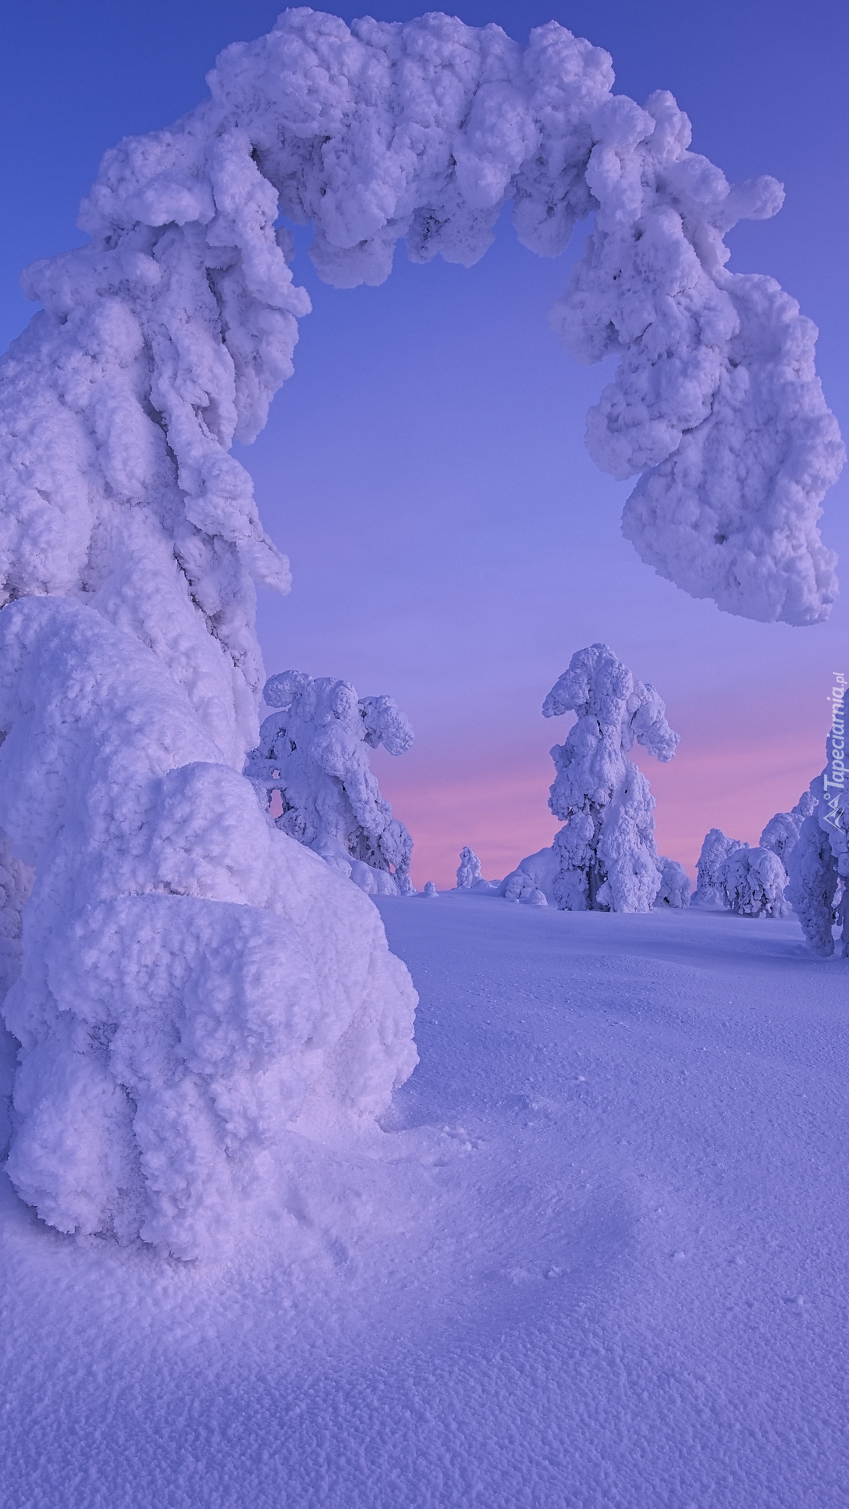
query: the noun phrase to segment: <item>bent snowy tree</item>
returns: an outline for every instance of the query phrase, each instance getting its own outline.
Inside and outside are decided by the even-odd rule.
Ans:
[[[289,567],[261,529],[248,474],[228,452],[261,430],[274,392],[291,373],[298,318],[310,309],[286,262],[292,239],[278,217],[315,226],[312,256],[323,278],[343,287],[385,279],[399,237],[413,259],[477,260],[508,198],[521,241],[546,256],[563,250],[576,217],[595,215],[594,231],[552,320],[579,360],[619,353],[619,371],[589,419],[593,456],[616,476],[641,474],[624,526],[643,557],[688,591],[755,618],[807,623],[824,616],[835,591],[832,559],[815,531],[819,502],[842,462],[840,441],[813,371],[813,328],[771,279],[728,274],[722,235],[739,217],[773,214],[782,195],[770,178],[735,187],[689,147],[689,123],[666,92],[640,106],[612,92],[610,57],[552,22],[518,47],[497,26],[476,30],[438,14],[403,24],[354,23],[302,9],[285,12],[267,38],[226,49],[210,77],[210,98],[170,129],[126,141],[107,155],[79,218],[90,244],[30,267],[25,287],[43,305],[0,369],[0,630],[6,655],[0,688],[0,818],[7,834],[4,892],[16,915],[0,931],[22,963],[4,1010],[20,1047],[10,1170],[19,1191],[59,1228],[142,1236],[174,1252],[195,1253],[221,1224],[231,1183],[246,1182],[257,1149],[285,1154],[287,1130],[373,1115],[412,1066],[412,990],[365,898],[287,836],[263,824],[241,769],[258,739],[258,700],[264,677],[254,627],[254,582],[286,591]],[[150,1031],[138,1026],[127,962],[145,957],[151,938],[162,967],[149,989]],[[229,1060],[241,1012],[249,1014],[248,1049]],[[286,1080],[278,1113],[262,1110],[268,1086]]]
[[[557,772],[548,802],[553,814],[566,821],[552,845],[557,862],[553,883],[553,896],[560,909],[644,912],[650,909],[661,887],[662,874],[654,839],[654,801],[645,776],[626,755],[636,741],[665,764],[673,757],[679,739],[665,720],[665,706],[652,685],[638,682],[606,645],[599,643],[577,652],[542,705],[546,718],[573,711],[579,716],[564,743],[551,749]]]
[[[244,772],[269,802],[272,793],[279,790],[283,809],[275,819],[276,827],[318,853],[329,865],[371,894],[407,894],[413,889],[408,875],[413,842],[405,825],[393,817],[369,765],[367,749],[382,746],[396,756],[409,750],[414,736],[408,721],[392,699],[386,696],[359,698],[350,683],[288,670],[269,679],[263,693],[266,703],[275,710],[262,724],[259,746],[249,754]]]

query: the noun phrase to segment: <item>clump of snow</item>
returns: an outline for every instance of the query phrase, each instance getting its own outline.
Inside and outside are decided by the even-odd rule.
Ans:
[[[283,809],[275,820],[278,828],[322,856],[329,865],[371,894],[407,894],[412,888],[408,874],[413,841],[406,827],[391,815],[390,805],[382,796],[369,764],[368,750],[381,745],[396,756],[410,748],[414,737],[408,721],[389,696],[359,698],[350,682],[310,676],[299,671],[287,671],[269,678],[264,689],[265,702],[275,710],[262,724],[259,746],[248,755],[245,771],[268,805],[274,791],[279,791]]]
[[[425,884],[422,893],[425,898],[432,898],[438,895],[437,889],[433,881],[428,880]]]
[[[769,849],[777,855],[786,868],[788,857],[799,837],[803,821],[814,811],[815,803],[809,790],[802,794],[798,803],[788,812],[780,812],[775,814],[766,825],[760,837],[760,847]]]
[[[690,903],[694,906],[715,904],[726,905],[725,899],[718,879],[719,869],[726,858],[739,849],[748,849],[748,843],[729,838],[718,828],[712,828],[705,837],[697,864],[697,886]]]
[[[598,643],[577,652],[543,704],[543,715],[550,718],[572,710],[579,715],[564,744],[551,750],[557,772],[548,803],[554,815],[566,821],[554,840],[556,871],[551,890],[560,909],[644,912],[651,908],[661,882],[654,836],[654,801],[644,775],[626,755],[635,740],[662,762],[671,760],[679,739],[665,720],[665,706],[653,686],[637,681],[606,645]]]
[[[11,604],[0,615],[0,822],[17,859],[4,860],[7,929],[24,899],[20,971],[4,1000],[3,1019],[21,1047],[14,1085],[14,1125],[7,1170],[18,1193],[58,1230],[141,1240],[185,1259],[206,1253],[228,1226],[239,1198],[273,1157],[285,1165],[293,1133],[321,1138],[371,1122],[416,1063],[412,1029],[415,995],[405,967],[389,953],[379,916],[370,902],[313,854],[267,823],[250,784],[227,764],[182,690],[148,649],[89,607],[42,597]]]
[[[717,888],[724,903],[735,915],[750,917],[784,917],[790,912],[789,904],[785,897],[788,876],[782,862],[773,851],[759,847],[751,848],[747,846],[735,848],[720,864],[717,873]]]
[[[660,879],[660,885],[654,900],[654,906],[666,905],[676,909],[688,907],[690,900],[690,884],[685,869],[680,863],[665,856],[659,856],[657,862]]]
[[[469,846],[464,846],[460,852],[460,863],[457,870],[457,889],[471,889],[475,884],[483,879],[480,859]]]

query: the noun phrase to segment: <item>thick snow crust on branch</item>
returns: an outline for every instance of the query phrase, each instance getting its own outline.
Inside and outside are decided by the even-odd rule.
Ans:
[[[753,917],[785,917],[790,909],[785,897],[787,874],[781,860],[774,851],[764,848],[743,846],[733,850],[720,863],[717,874],[717,888],[724,903],[735,915]]]
[[[371,894],[407,894],[412,888],[408,875],[413,841],[406,827],[393,817],[369,765],[368,750],[382,745],[393,755],[403,754],[413,743],[413,732],[405,716],[388,696],[359,698],[351,683],[288,671],[269,678],[262,693],[267,704],[275,710],[262,724],[259,746],[249,754],[245,772],[262,793],[266,805],[275,789],[280,792],[284,811],[275,819],[278,828],[322,856],[331,866]]]
[[[366,898],[313,854],[266,822],[251,785],[225,762],[181,688],[166,675],[152,652],[84,606],[37,597],[8,607],[0,619],[0,823],[20,861],[4,862],[11,933],[25,893],[21,971],[5,1000],[4,1019],[20,1045],[8,1172],[18,1192],[58,1229],[145,1241],[184,1258],[204,1254],[231,1222],[237,1196],[265,1172],[271,1190],[284,1174],[291,1132],[323,1138],[377,1115],[416,1063],[412,1026],[415,996],[405,967],[389,953],[378,913]]]
[[[729,274],[723,235],[740,219],[770,216],[781,206],[782,188],[769,177],[734,186],[705,158],[689,150],[690,123],[666,91],[655,92],[642,107],[613,91],[609,55],[553,22],[534,30],[523,48],[496,26],[475,29],[439,13],[405,23],[353,22],[301,8],[285,11],[267,37],[226,48],[209,77],[211,97],[169,129],[126,140],[107,154],[79,218],[91,244],[30,267],[24,284],[45,306],[5,360],[2,377],[0,574],[6,599],[30,593],[88,594],[104,614],[148,643],[167,663],[234,764],[255,741],[255,698],[263,679],[253,631],[252,579],[285,589],[288,568],[260,528],[248,475],[228,453],[233,438],[249,442],[262,427],[275,389],[291,374],[298,319],[310,306],[286,265],[291,238],[276,216],[315,226],[311,255],[322,278],[340,287],[385,280],[400,238],[412,259],[473,263],[486,251],[507,200],[521,242],[545,256],[562,252],[577,220],[594,214],[594,229],[551,320],[564,343],[583,362],[616,353],[620,368],[589,419],[588,443],[597,463],[617,477],[642,476],[626,507],[624,530],[645,560],[689,592],[751,617],[807,623],[823,617],[835,593],[833,558],[816,534],[820,499],[840,469],[843,447],[812,367],[815,329],[770,277]]]
[[[747,843],[729,838],[719,828],[712,828],[705,837],[697,864],[697,886],[689,904],[696,906],[716,904],[726,905],[725,897],[719,882],[719,871],[722,864],[729,855],[740,849],[748,849]]]
[[[627,756],[635,741],[664,763],[672,758],[679,740],[666,721],[665,706],[653,686],[637,681],[606,645],[598,643],[577,652],[543,704],[543,715],[551,718],[572,710],[579,715],[564,744],[551,750],[557,772],[548,803],[553,813],[566,822],[553,841],[558,867],[552,890],[560,909],[642,912],[650,910],[661,882],[654,836],[654,801],[644,775]]]

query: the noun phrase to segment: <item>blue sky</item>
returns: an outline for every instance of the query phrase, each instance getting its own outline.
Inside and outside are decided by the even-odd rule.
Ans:
[[[597,473],[582,447],[586,411],[606,379],[604,368],[580,369],[560,348],[544,321],[579,245],[557,260],[538,259],[519,247],[508,225],[477,267],[409,266],[402,251],[384,287],[340,292],[321,285],[302,249],[294,269],[313,297],[314,313],[302,323],[295,377],[276,400],[267,430],[242,458],[252,468],[265,525],[291,557],[295,586],[288,600],[262,597],[259,626],[269,671],[291,666],[352,679],[360,692],[390,692],[407,711],[418,733],[414,751],[397,761],[378,755],[381,783],[416,838],[414,876],[449,884],[461,843],[477,846],[487,874],[502,873],[554,830],[546,808],[550,745],[567,730],[540,717],[540,701],[578,646],[604,638],[639,676],[657,684],[683,743],[670,767],[650,769],[662,848],[690,864],[712,824],[753,842],[775,807],[791,804],[821,763],[831,672],[849,663],[845,598],[825,625],[804,629],[749,623],[692,600],[645,568],[618,532],[627,487]],[[669,87],[694,121],[694,144],[736,179],[767,171],[785,182],[788,201],[775,221],[743,225],[731,234],[732,269],[774,274],[820,327],[819,365],[828,399],[847,432],[846,161],[847,6],[834,3],[574,3],[495,3],[454,7],[470,25],[496,21],[517,38],[552,17],[612,52],[618,88],[641,101],[653,88]],[[26,0],[2,25],[4,232],[0,249],[0,332],[5,346],[31,313],[16,283],[21,266],[79,240],[74,216],[103,150],[122,136],[167,124],[203,98],[205,73],[222,45],[269,29],[278,7],[255,0],[184,0],[128,8],[111,3],[41,4]],[[824,536],[849,561],[845,478],[828,498]],[[422,6],[383,3],[367,7],[379,19],[406,19]],[[348,20],[366,7],[329,6]]]

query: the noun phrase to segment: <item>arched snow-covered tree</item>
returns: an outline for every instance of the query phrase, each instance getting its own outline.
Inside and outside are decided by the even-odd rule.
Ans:
[[[729,838],[719,828],[711,828],[705,837],[697,864],[697,886],[692,896],[690,904],[694,906],[716,904],[727,905],[718,877],[720,868],[727,856],[740,849],[749,849],[747,843]]]
[[[329,865],[371,894],[407,894],[412,888],[408,875],[413,841],[406,827],[394,818],[369,767],[368,749],[382,745],[393,755],[403,754],[413,743],[413,733],[405,716],[389,696],[359,698],[350,683],[288,670],[267,680],[263,698],[274,710],[261,726],[259,746],[249,754],[244,771],[262,793],[266,804],[275,790],[280,792],[283,811],[274,821],[279,829],[322,856]]]
[[[508,199],[523,243],[548,256],[564,248],[575,220],[593,214],[594,226],[552,323],[579,360],[618,355],[620,367],[589,419],[591,453],[614,476],[642,476],[626,508],[625,531],[645,560],[690,592],[757,619],[809,623],[824,616],[835,593],[833,559],[816,533],[819,502],[841,465],[842,445],[813,371],[814,329],[771,278],[727,273],[724,234],[738,219],[773,214],[782,194],[771,178],[735,186],[689,146],[690,124],[668,93],[655,92],[642,107],[614,91],[609,55],[551,22],[520,47],[496,27],[476,29],[438,13],[405,23],[353,22],[301,8],[284,12],[267,37],[226,49],[209,77],[210,97],[169,129],[126,140],[106,155],[79,218],[89,243],[30,267],[24,285],[42,307],[0,365],[0,637],[7,649],[0,700],[0,811],[13,858],[36,871],[23,911],[20,973],[4,1009],[20,1044],[10,1170],[18,1190],[61,1229],[136,1231],[174,1252],[199,1252],[224,1220],[228,1184],[249,1144],[285,1161],[288,1126],[305,1126],[308,1105],[369,1116],[410,1069],[413,991],[388,951],[374,909],[284,833],[256,825],[256,804],[240,773],[257,740],[262,667],[254,626],[254,582],[286,591],[289,566],[261,528],[248,475],[229,450],[260,432],[274,391],[291,374],[298,319],[310,309],[288,266],[292,237],[279,217],[315,227],[311,254],[322,278],[341,286],[384,281],[399,238],[413,260],[476,261]],[[182,960],[151,983],[149,1033],[137,1041],[123,959]],[[635,776],[619,790],[624,849],[646,850],[645,799]],[[291,1089],[251,1143],[247,1107],[270,1086],[262,1041]],[[237,1095],[215,1046],[219,1009],[239,1047]],[[92,896],[116,918],[95,937],[86,936]],[[352,1083],[324,1073],[343,1037]],[[76,876],[64,846],[76,831],[84,848]],[[233,1024],[243,1008],[258,1026],[242,1036]],[[263,970],[273,956],[281,985],[278,997]],[[49,938],[70,940],[48,969]],[[147,816],[127,816],[128,789]]]
[[[577,652],[543,704],[543,715],[551,718],[572,710],[579,715],[564,744],[551,749],[557,773],[551,789],[549,808],[566,823],[553,840],[558,863],[552,891],[560,909],[640,912],[650,910],[661,882],[654,836],[654,801],[644,775],[626,755],[636,741],[663,763],[672,759],[679,740],[666,721],[664,704],[653,687],[636,680],[606,645],[599,643]]]

